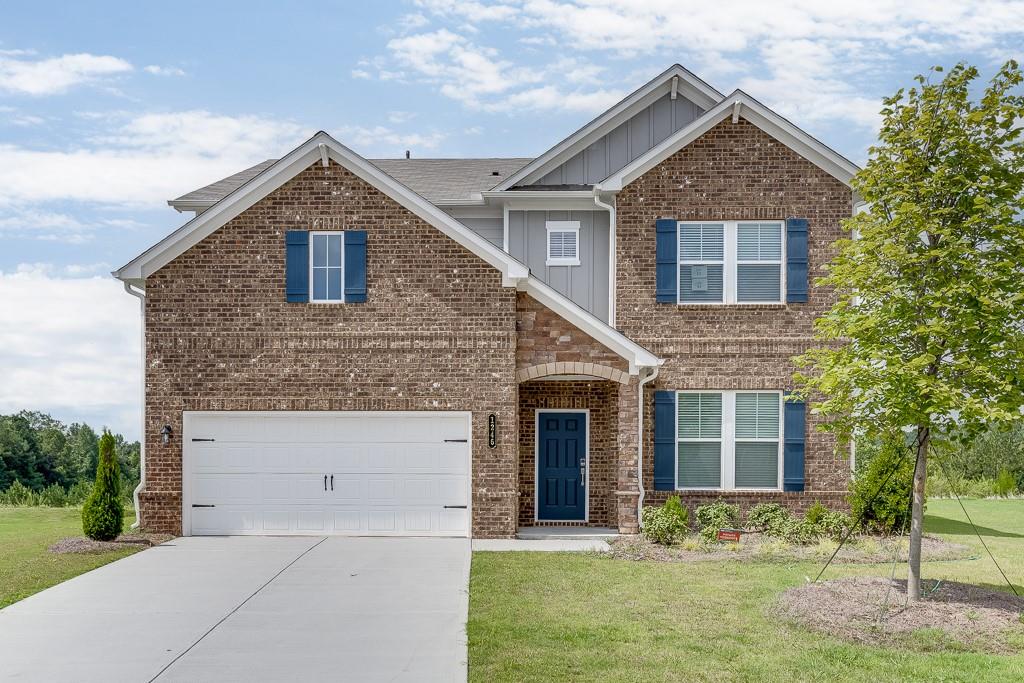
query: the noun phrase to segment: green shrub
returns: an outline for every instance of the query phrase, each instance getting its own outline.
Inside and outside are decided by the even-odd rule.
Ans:
[[[689,516],[687,508],[683,506],[678,496],[672,496],[666,500],[662,506],[644,508],[642,513],[643,535],[653,542],[665,545],[669,545],[684,538],[688,530]]]
[[[3,494],[3,501],[5,505],[21,507],[28,506],[39,506],[39,494],[27,487],[16,479]]]
[[[39,495],[39,504],[48,507],[63,507],[67,506],[67,496],[65,490],[58,484],[54,483],[41,491]]]
[[[1007,497],[1013,494],[1016,489],[1016,480],[1012,473],[1007,469],[1004,468],[999,471],[995,484],[995,494],[1001,497]]]
[[[748,528],[762,532],[769,536],[782,538],[784,531],[792,519],[790,512],[778,503],[762,503],[755,506],[748,512],[747,519]]]
[[[815,503],[810,506],[805,513],[805,520],[812,524],[817,525],[821,522],[822,518],[830,511],[819,501],[815,501]]]
[[[93,487],[91,483],[83,481],[78,481],[67,490],[67,504],[73,506],[83,505],[91,493]]]
[[[99,442],[99,460],[97,468],[96,482],[92,492],[84,504],[82,512],[83,530],[86,536],[94,540],[107,541],[112,540],[120,534],[123,523],[123,508],[120,499],[120,475],[118,462],[114,453],[115,441],[110,431],[105,431]]]
[[[884,445],[871,454],[870,459],[862,466],[850,485],[850,499],[853,520],[858,520],[863,514],[863,526],[883,532],[899,532],[905,525],[909,528],[910,500],[913,482],[914,456],[902,443],[900,439],[895,439],[893,443]]]
[[[852,526],[852,521],[849,515],[838,511],[826,511],[821,517],[817,524],[820,533],[833,540],[839,541]]]
[[[790,543],[802,545],[817,542],[821,533],[820,527],[806,519],[793,519],[784,531],[783,539]]]
[[[708,543],[717,542],[717,530],[724,528],[730,528],[738,526],[740,517],[738,506],[720,500],[710,504],[697,507],[695,512],[702,540]]]

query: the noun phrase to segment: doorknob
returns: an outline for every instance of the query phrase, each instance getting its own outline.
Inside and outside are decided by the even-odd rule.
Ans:
[[[580,458],[579,462],[581,475],[580,478],[581,486],[585,488],[587,480],[586,462],[586,458]]]

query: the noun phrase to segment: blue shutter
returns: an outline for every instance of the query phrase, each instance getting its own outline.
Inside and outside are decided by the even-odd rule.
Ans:
[[[791,218],[786,220],[786,230],[787,260],[786,264],[787,292],[786,301],[790,303],[802,303],[808,301],[808,220],[801,218]]]
[[[656,303],[678,303],[678,290],[677,283],[678,277],[677,222],[673,219],[657,219],[656,224]]]
[[[344,302],[349,303],[357,303],[366,302],[367,298],[366,277],[366,231],[344,231]]]
[[[309,231],[296,231],[286,231],[286,302],[309,302]]]
[[[800,492],[804,491],[805,479],[805,403],[801,401],[788,401],[784,402],[784,454],[783,491]]]
[[[672,391],[654,391],[654,490],[673,490],[675,485],[676,392]]]

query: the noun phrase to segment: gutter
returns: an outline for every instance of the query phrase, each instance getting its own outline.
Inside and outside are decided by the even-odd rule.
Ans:
[[[616,314],[616,227],[617,217],[615,205],[603,202],[600,198],[598,186],[595,186],[593,192],[594,203],[599,207],[608,211],[610,220],[609,231],[609,325],[615,328]]]
[[[130,528],[135,529],[139,528],[141,521],[141,510],[139,502],[139,495],[146,483],[145,455],[146,431],[145,402],[146,347],[145,316],[145,293],[141,290],[136,290],[129,282],[123,282],[124,288],[127,293],[139,299],[140,303],[141,333],[142,376],[140,396],[141,395],[140,461],[139,465],[140,471],[140,480],[133,492],[133,502],[135,507],[136,517],[135,521]]]
[[[645,496],[645,490],[643,482],[643,454],[644,432],[644,386],[655,379],[658,375],[660,371],[660,366],[655,366],[646,377],[640,380],[638,388],[638,456],[637,460],[638,476],[638,502],[637,506],[638,522],[638,529],[642,531],[642,513]]]

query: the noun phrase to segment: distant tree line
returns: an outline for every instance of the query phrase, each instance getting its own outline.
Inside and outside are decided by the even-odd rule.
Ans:
[[[15,482],[35,493],[56,486],[68,491],[80,485],[91,487],[95,480],[99,457],[99,436],[93,428],[83,423],[65,424],[45,413],[34,411],[22,411],[11,415],[0,415],[0,491],[7,491]],[[123,491],[132,492],[139,480],[140,445],[138,441],[128,441],[120,434],[114,433],[115,452],[120,468]]]

